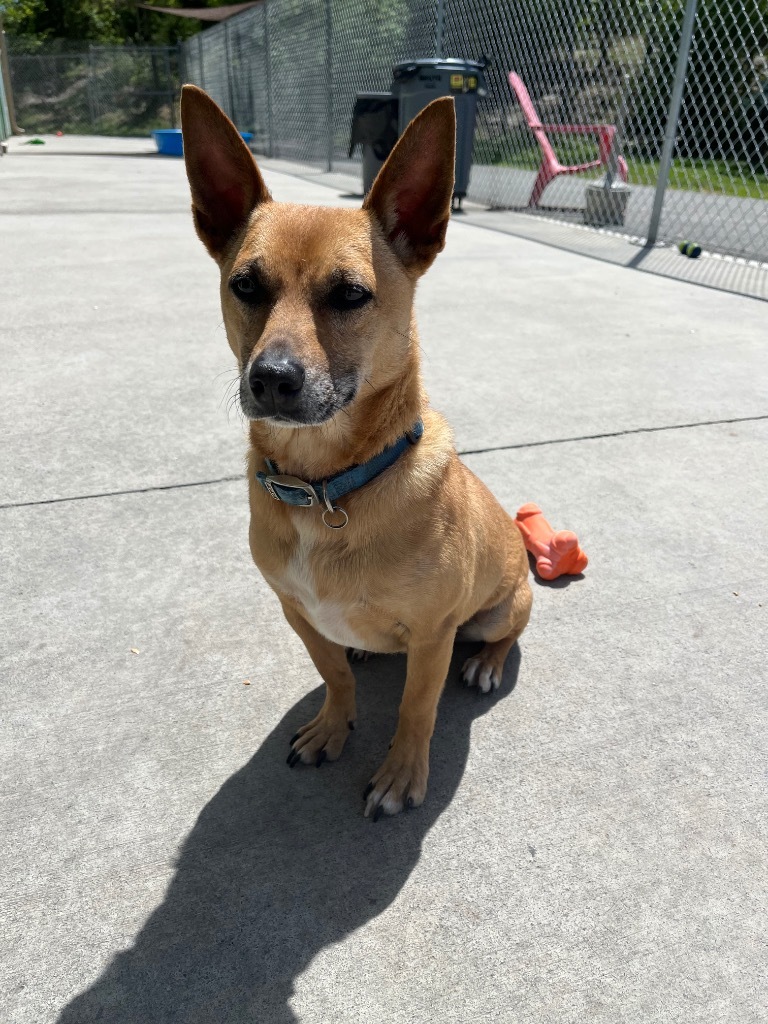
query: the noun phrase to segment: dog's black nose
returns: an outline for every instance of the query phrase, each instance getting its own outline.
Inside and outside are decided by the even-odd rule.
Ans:
[[[300,364],[291,359],[271,357],[265,354],[255,360],[249,372],[249,384],[256,403],[267,411],[277,411],[289,409],[295,405],[305,380],[305,372]]]

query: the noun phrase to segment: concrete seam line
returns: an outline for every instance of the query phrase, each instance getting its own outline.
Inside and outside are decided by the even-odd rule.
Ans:
[[[459,456],[523,449],[647,433],[673,431],[701,427],[732,424],[768,420],[768,414],[650,427],[642,427],[618,431],[514,444],[495,446],[485,448],[459,451]],[[207,486],[243,480],[244,476],[238,475],[206,480],[97,493],[22,502],[0,504],[0,510],[48,505],[69,502],[136,494],[141,494],[187,488]]]
[[[32,501],[0,504],[0,510],[7,509],[32,507],[79,501],[128,495],[167,491],[187,488],[208,486],[245,479],[244,474],[229,476],[207,480],[161,485],[107,492],[99,492],[87,494],[46,499],[40,499]]]
[[[575,442],[627,436],[648,433],[682,430],[708,426],[723,425],[768,420],[767,414],[741,417],[648,427],[640,427],[617,431],[538,441],[496,446],[478,449],[458,451],[458,454],[462,456],[502,451],[531,448]]]

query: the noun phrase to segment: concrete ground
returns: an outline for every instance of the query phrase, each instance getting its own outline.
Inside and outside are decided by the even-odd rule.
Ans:
[[[218,311],[217,270],[193,235],[182,163],[141,154],[140,143],[108,157],[53,140],[0,158],[0,615],[2,619],[2,857],[0,861],[0,1001],[8,1024],[343,1024],[496,1021],[505,1024],[763,1022],[766,1008],[766,699],[768,368],[764,303],[584,258],[454,219],[447,247],[419,290],[425,378],[434,404],[449,416],[465,459],[510,510],[535,499],[556,526],[576,529],[591,561],[583,579],[535,587],[534,615],[495,698],[480,699],[458,682],[459,650],[441,702],[427,803],[417,811],[375,824],[362,818],[361,790],[387,750],[404,675],[404,659],[377,657],[359,668],[359,724],[340,762],[317,769],[287,769],[288,739],[322,701],[318,675],[248,558],[242,426],[225,408],[233,370]],[[322,203],[349,202],[327,187],[272,170],[267,177],[277,198]]]

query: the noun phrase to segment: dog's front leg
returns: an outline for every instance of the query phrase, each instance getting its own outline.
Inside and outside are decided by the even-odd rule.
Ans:
[[[366,801],[365,816],[373,815],[375,821],[382,813],[397,814],[404,806],[415,807],[422,803],[426,794],[429,769],[429,749],[436,718],[438,704],[450,663],[456,631],[456,624],[444,624],[428,638],[411,636],[408,646],[406,682],[396,731],[386,759],[369,784],[364,794]]]
[[[356,717],[355,692],[355,679],[347,660],[345,648],[328,640],[315,630],[299,612],[286,602],[281,602],[286,619],[303,641],[314,664],[326,684],[326,694],[323,707],[315,718],[300,729],[291,740],[291,751],[286,762],[292,767],[299,761],[320,766],[325,760],[332,761],[339,757]]]

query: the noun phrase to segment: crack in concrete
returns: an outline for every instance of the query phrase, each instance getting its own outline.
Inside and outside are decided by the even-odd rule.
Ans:
[[[768,414],[693,422],[688,423],[634,428],[624,430],[537,441],[503,445],[457,451],[459,456],[463,456],[515,450],[650,433],[680,430],[711,426],[735,424],[768,420]],[[211,486],[245,479],[244,475],[234,475],[206,480],[128,489],[29,501],[0,504],[0,510],[32,507],[103,498],[174,490],[195,487]]]
[[[0,510],[7,509],[41,506],[63,503],[136,494],[141,494],[196,487],[208,486],[245,479],[243,474],[206,480],[160,485],[106,492],[98,492],[80,495],[69,496],[23,502],[0,504]]]
[[[469,455],[563,444],[575,442],[627,436],[639,434],[680,430],[702,427],[760,421],[768,419],[768,415],[763,414],[751,416],[701,421],[678,424],[631,428],[623,430],[539,441],[502,445],[478,449],[459,451],[458,455]]]

